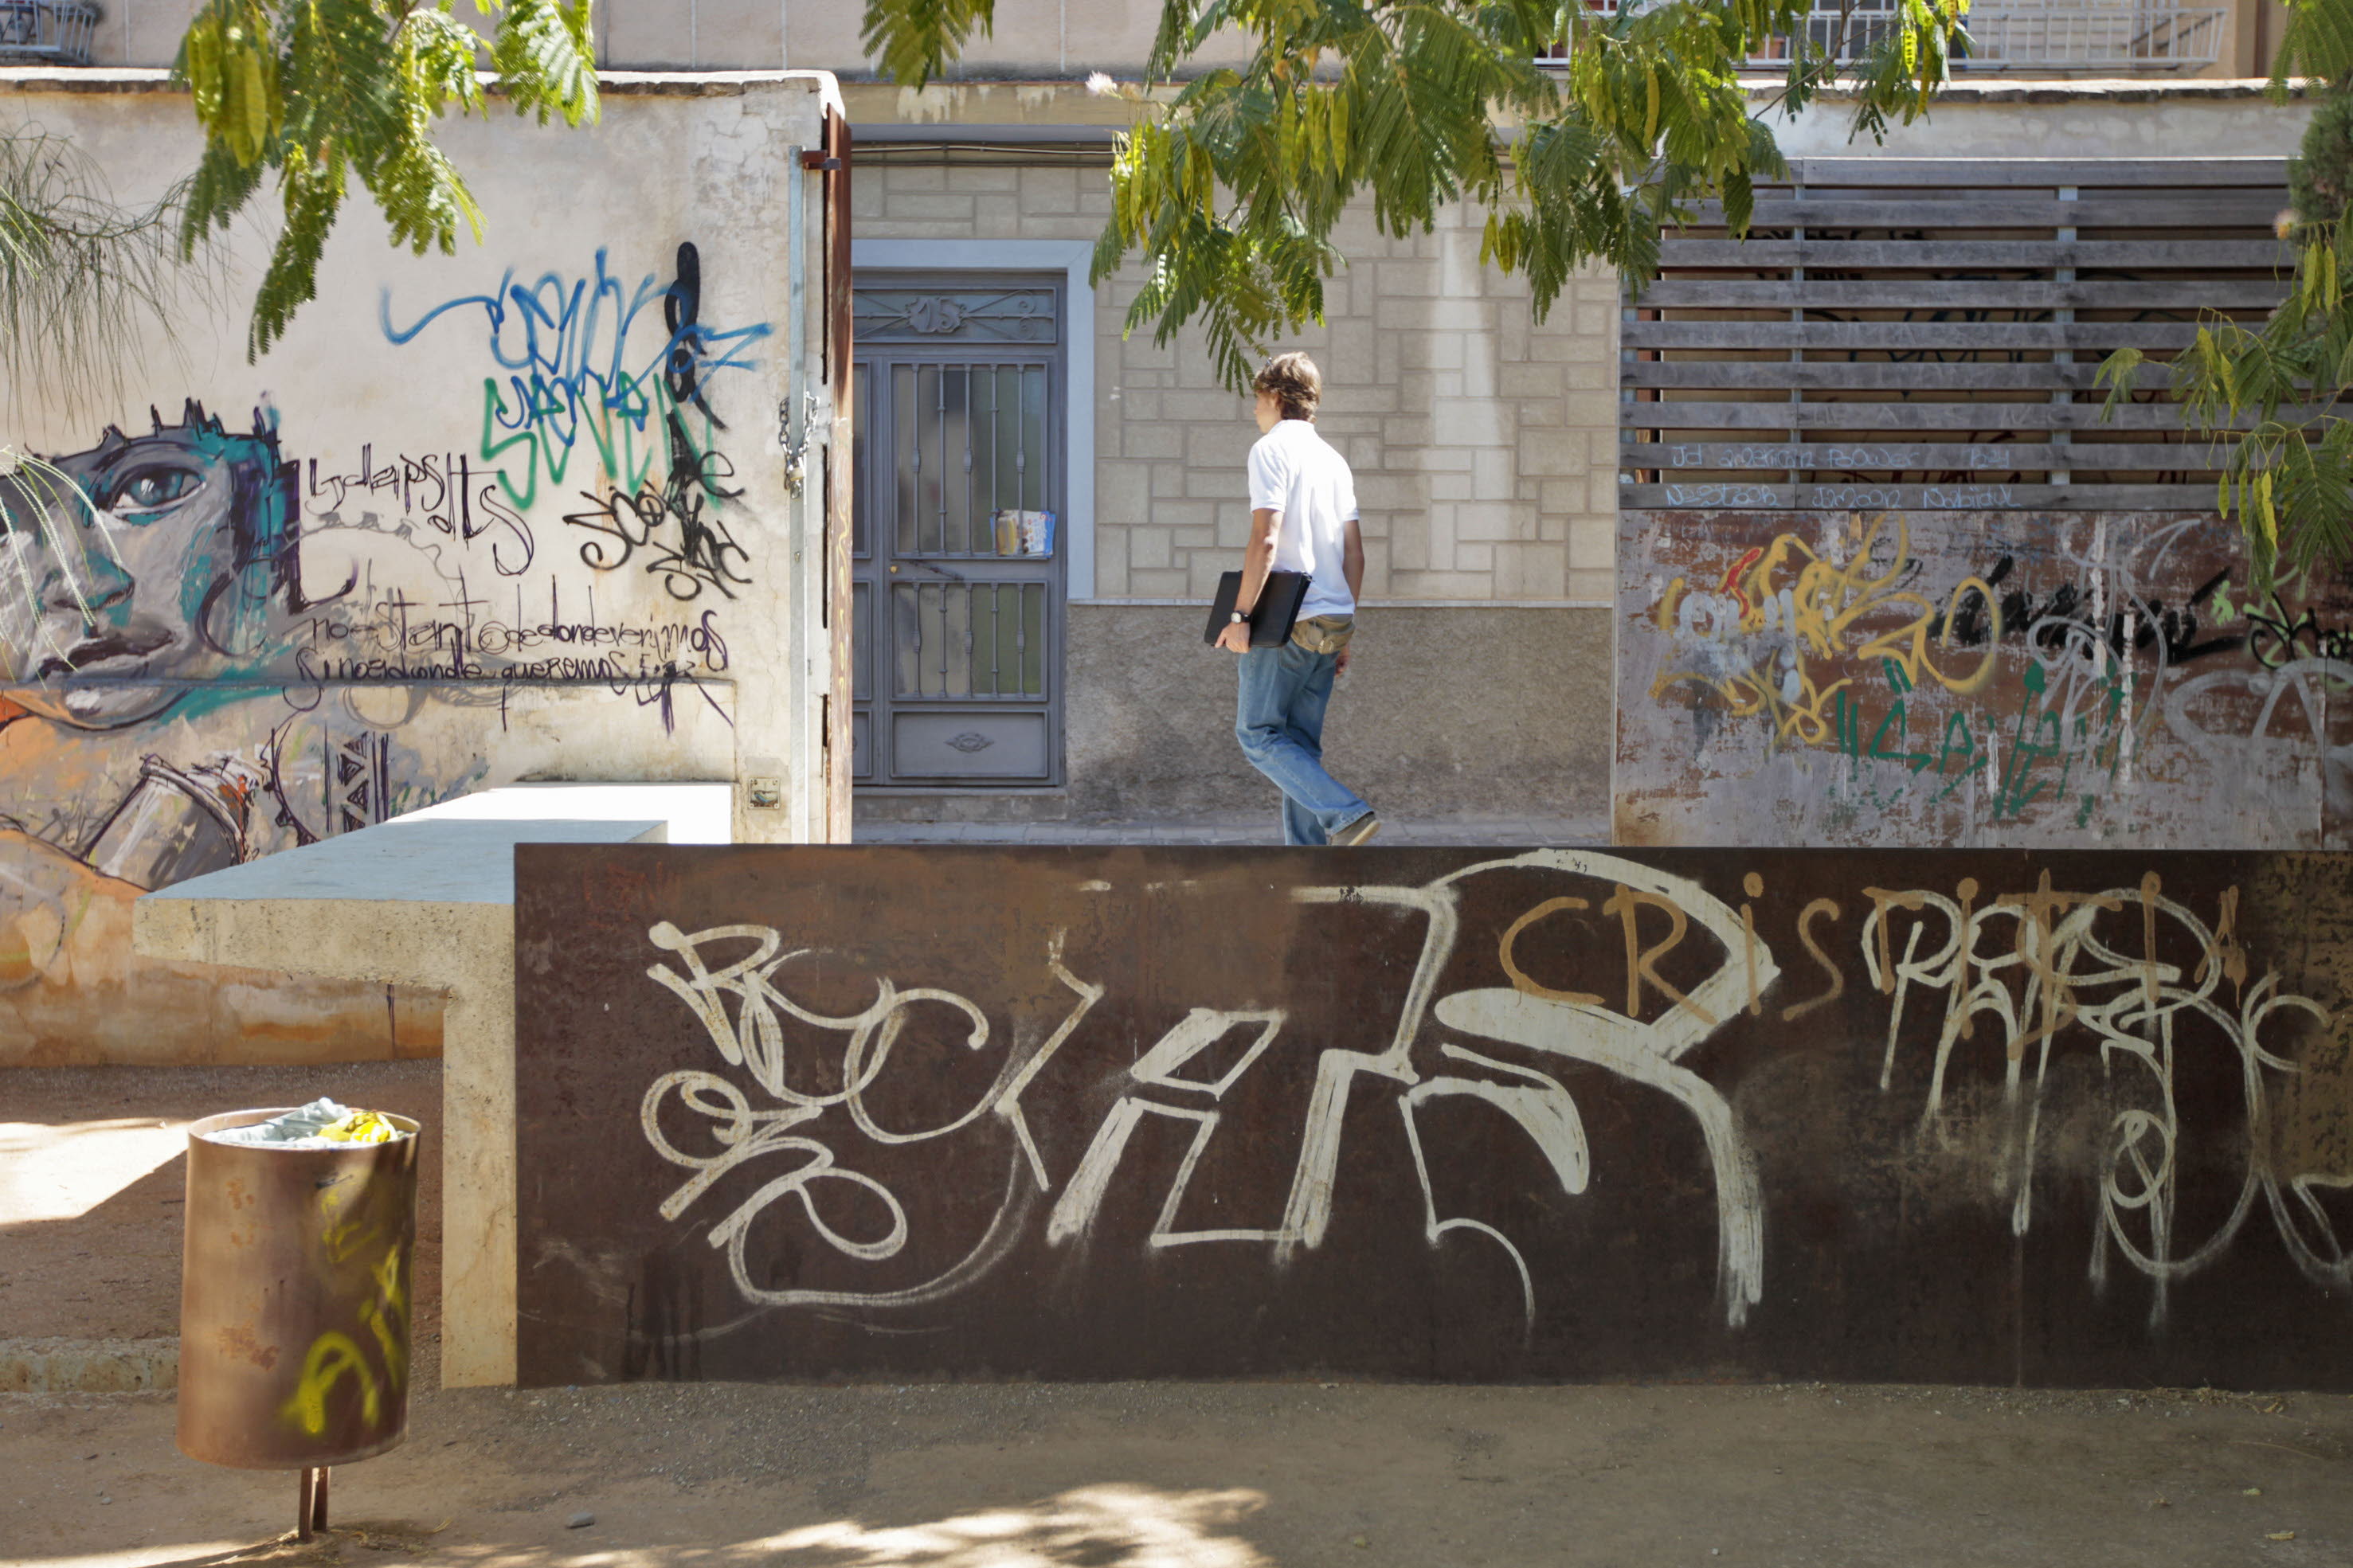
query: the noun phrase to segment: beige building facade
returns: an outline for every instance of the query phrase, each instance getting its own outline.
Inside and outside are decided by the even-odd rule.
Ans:
[[[1191,335],[1164,346],[1123,329],[1137,273],[1091,285],[1088,258],[1106,216],[1109,147],[1130,106],[1084,90],[1088,72],[1139,73],[1158,13],[1147,1],[1002,0],[994,26],[937,85],[918,93],[879,80],[859,43],[859,8],[797,0],[599,0],[600,56],[612,72],[833,71],[856,136],[853,213],[860,358],[856,721],[860,815],[867,822],[1272,821],[1273,791],[1244,766],[1229,736],[1232,667],[1200,644],[1202,608],[1219,573],[1237,563],[1249,517],[1241,468],[1254,429]],[[1356,468],[1369,555],[1358,662],[1335,702],[1327,738],[1335,770],[1394,820],[1543,823],[1555,834],[1607,832],[1624,300],[1613,276],[1582,276],[1539,322],[1521,285],[1481,267],[1476,217],[1453,213],[1432,232],[1396,238],[1351,218],[1323,324],[1276,345],[1314,353],[1328,377],[1323,427]],[[1984,42],[1927,125],[1897,131],[1887,151],[1947,158],[2286,153],[2299,124],[2247,82],[2276,46],[2280,8],[2246,0],[2200,10],[2068,0],[1986,0],[1972,11]],[[185,20],[185,0],[116,0],[90,34],[93,60],[164,63]],[[1834,102],[1783,132],[1792,153],[1853,152]],[[1051,538],[1004,552],[1005,512],[1052,513]],[[976,468],[984,417],[998,447]]]
[[[1320,426],[1356,469],[1367,549],[1365,642],[1355,689],[1335,705],[1333,741],[1376,798],[1419,816],[1576,816],[1594,811],[1607,783],[1602,754],[1577,762],[1570,730],[1605,714],[1616,469],[1615,279],[1580,279],[1543,324],[1518,287],[1481,274],[1477,227],[1458,216],[1431,235],[1388,239],[1360,221],[1344,241],[1352,263],[1329,287],[1325,324],[1284,342],[1316,355],[1328,382]],[[1063,273],[1069,374],[1063,772],[1052,792],[944,795],[914,782],[875,784],[864,805],[871,816],[1148,817],[1248,812],[1264,790],[1230,753],[1229,661],[1201,646],[1201,607],[1239,558],[1250,522],[1243,462],[1255,434],[1246,402],[1220,384],[1198,338],[1161,345],[1122,328],[1139,281],[1133,271],[1090,291],[1084,272],[1109,207],[1102,160],[1089,155],[1022,163],[1020,142],[975,156],[913,125],[923,140],[868,139],[858,167],[856,253],[860,278],[926,279],[944,289],[980,278]],[[1515,713],[1506,733],[1476,741],[1465,708]],[[1588,684],[1566,709],[1562,678]]]

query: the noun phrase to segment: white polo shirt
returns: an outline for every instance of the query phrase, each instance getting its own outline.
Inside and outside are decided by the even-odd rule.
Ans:
[[[1345,458],[1305,420],[1282,419],[1250,448],[1248,463],[1250,506],[1278,512],[1272,568],[1309,574],[1313,580],[1299,617],[1353,615],[1356,606],[1343,570],[1345,525],[1359,517],[1352,474]]]

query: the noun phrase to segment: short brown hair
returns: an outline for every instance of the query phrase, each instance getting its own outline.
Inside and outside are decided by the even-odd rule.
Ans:
[[[1278,355],[1268,362],[1253,380],[1253,390],[1274,396],[1283,418],[1314,421],[1320,402],[1322,384],[1320,371],[1310,357],[1303,353],[1293,352]]]

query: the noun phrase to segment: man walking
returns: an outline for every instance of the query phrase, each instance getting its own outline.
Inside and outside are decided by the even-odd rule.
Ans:
[[[1335,679],[1346,667],[1364,554],[1352,474],[1345,459],[1314,428],[1321,391],[1321,373],[1307,355],[1293,352],[1271,360],[1254,380],[1255,415],[1262,437],[1251,448],[1248,462],[1252,523],[1235,612],[1216,646],[1240,655],[1236,732],[1245,757],[1282,790],[1285,844],[1359,846],[1372,838],[1380,826],[1370,805],[1324,771],[1320,736]],[[1307,574],[1311,581],[1292,640],[1280,647],[1251,649],[1247,621],[1271,569]]]

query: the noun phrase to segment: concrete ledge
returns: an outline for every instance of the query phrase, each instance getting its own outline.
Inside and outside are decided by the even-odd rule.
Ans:
[[[133,1340],[44,1339],[0,1340],[0,1393],[120,1393],[171,1391],[178,1386],[179,1342],[176,1338]]]
[[[513,1382],[516,1239],[514,1231],[513,852],[518,844],[726,843],[730,837],[731,784],[549,784],[491,790],[150,893],[133,905],[133,945],[146,956],[438,988],[444,993],[443,1163],[443,1380],[446,1386]]]
[[[198,877],[148,894],[137,903],[142,915],[155,906],[298,901],[372,906],[380,903],[512,903],[513,847],[520,843],[667,842],[667,823],[659,817],[586,822],[533,818],[483,821],[403,818]]]
[[[384,826],[463,821],[614,822],[659,818],[667,825],[667,844],[731,844],[733,784],[725,781],[682,784],[590,783],[523,783],[473,794],[400,816]]]
[[[1951,82],[1938,90],[1930,111],[1932,118],[1936,105],[1968,107],[1991,104],[2129,103],[2259,100],[2270,95],[2269,79],[2194,78],[2184,79],[2038,76],[2021,72],[2012,76],[1977,77]],[[1768,84],[1752,79],[1744,83],[1753,102],[1766,102],[1779,98],[1782,89],[1778,79]],[[1852,102],[1862,95],[1852,85],[1841,85],[1821,90],[1817,101]],[[2286,85],[2290,100],[2302,100],[2315,93],[2315,85],[2297,78]],[[2183,148],[2178,156],[2199,156],[2195,149]]]
[[[787,71],[598,71],[599,92],[607,96],[691,97],[736,96],[756,88],[823,83],[817,89],[833,97],[833,74],[816,70]],[[43,65],[0,68],[0,92],[41,93],[186,93],[187,88],[175,82],[169,68],[144,67],[69,67]],[[484,88],[495,97],[501,91],[495,73],[483,73]]]

